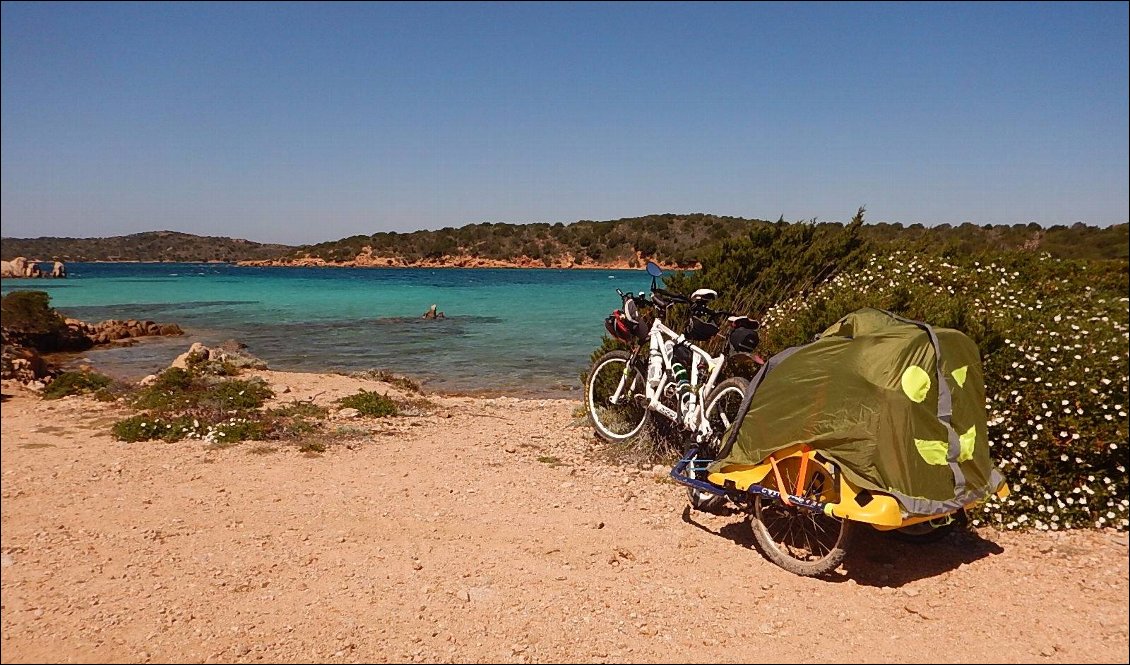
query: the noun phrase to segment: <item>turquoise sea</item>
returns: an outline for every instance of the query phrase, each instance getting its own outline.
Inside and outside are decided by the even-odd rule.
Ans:
[[[138,378],[164,367],[193,341],[213,344],[234,338],[275,369],[303,371],[351,371],[385,369],[417,378],[427,390],[444,392],[481,391],[520,395],[580,394],[579,376],[604,333],[603,318],[620,305],[615,289],[645,290],[651,278],[642,270],[257,268],[220,264],[68,263],[69,279],[4,280],[1,290],[32,289],[48,291],[54,306],[67,315],[89,321],[132,318],[177,323],[187,332],[183,338],[146,338],[133,347],[93,350],[84,355],[97,369],[124,378]],[[447,318],[423,321],[420,317],[434,302]]]

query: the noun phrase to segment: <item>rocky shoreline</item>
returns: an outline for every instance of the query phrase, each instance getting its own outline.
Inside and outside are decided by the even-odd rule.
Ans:
[[[128,346],[134,344],[137,338],[156,336],[179,336],[185,333],[177,324],[137,320],[109,320],[93,323],[67,318],[65,329],[47,339],[4,329],[0,362],[0,378],[14,380],[33,389],[43,389],[60,371],[50,362],[51,354],[83,351],[100,346]]]
[[[21,279],[28,278],[67,278],[67,272],[65,264],[57,260],[52,261],[30,260],[22,256],[18,256],[10,260],[0,261],[0,277]],[[52,264],[50,270],[46,271],[40,268],[40,264]]]

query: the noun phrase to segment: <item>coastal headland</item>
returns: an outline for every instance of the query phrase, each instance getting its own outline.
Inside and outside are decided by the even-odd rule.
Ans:
[[[641,268],[649,259],[641,254],[629,258],[610,261],[596,261],[588,257],[579,258],[571,255],[566,255],[547,260],[532,258],[524,255],[509,259],[499,259],[465,254],[409,259],[402,256],[383,256],[374,254],[371,247],[366,247],[353,259],[335,261],[313,256],[273,259],[237,261],[237,265],[257,267],[335,267],[362,268],[517,268],[521,269],[544,268],[567,269],[607,269],[624,270]],[[702,265],[696,261],[684,265],[676,264],[665,266],[674,270],[698,270]]]

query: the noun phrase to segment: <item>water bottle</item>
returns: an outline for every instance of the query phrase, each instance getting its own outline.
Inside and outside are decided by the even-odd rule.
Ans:
[[[663,373],[663,360],[662,355],[657,344],[651,343],[649,353],[649,361],[647,375],[648,386],[653,390],[657,389],[661,381]]]
[[[676,389],[681,398],[689,392],[688,371],[681,363],[676,362],[672,364],[672,368]]]

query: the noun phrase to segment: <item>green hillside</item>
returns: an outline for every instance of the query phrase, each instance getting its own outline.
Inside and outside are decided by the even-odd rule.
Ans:
[[[569,224],[532,223],[528,224],[482,223],[431,231],[381,232],[297,247],[221,237],[208,237],[170,231],[150,232],[106,238],[2,238],[2,258],[21,256],[43,260],[84,261],[217,261],[321,259],[330,263],[346,263],[363,254],[398,259],[407,263],[422,261],[442,262],[447,257],[468,257],[515,262],[524,257],[542,265],[611,264],[637,265],[639,256],[655,259],[666,266],[690,267],[698,264],[724,241],[736,241],[762,228],[802,225],[822,229],[842,228],[838,223],[768,221],[696,213],[692,214],[662,214],[606,221],[584,220]],[[982,252],[1009,250],[1048,254],[1057,258],[1128,258],[1128,224],[1102,228],[1082,225],[1043,227],[1033,224],[978,226],[973,224],[929,226],[880,223],[863,225],[859,232],[863,239],[947,255],[972,256]]]
[[[41,261],[148,261],[171,262],[228,261],[272,258],[293,249],[287,245],[257,243],[246,240],[223,237],[200,236],[172,231],[155,231],[115,237],[91,238],[46,237],[23,239],[6,237],[0,240],[0,253],[5,261],[20,256]]]

